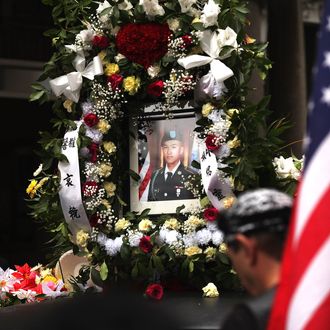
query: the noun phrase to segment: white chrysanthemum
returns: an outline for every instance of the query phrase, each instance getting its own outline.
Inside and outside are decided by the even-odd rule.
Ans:
[[[178,231],[174,230],[161,229],[159,233],[159,237],[161,241],[166,243],[167,244],[171,245],[176,243],[180,237],[180,233]]]
[[[85,114],[92,112],[93,108],[93,103],[89,101],[85,101],[87,102],[83,102],[81,106],[83,114],[83,115],[87,115]]]
[[[97,243],[102,246],[104,246],[108,238],[107,237],[104,233],[99,233],[97,237]]]
[[[178,0],[179,3],[181,8],[181,12],[183,13],[187,13],[187,14],[191,13],[192,9],[192,6],[198,1],[196,0]]]
[[[196,239],[198,243],[198,245],[207,245],[210,241],[212,238],[212,234],[208,229],[204,228],[196,232]]]
[[[139,246],[140,241],[143,236],[144,235],[140,232],[135,230],[133,231],[129,231],[128,234],[128,238],[129,244],[131,247],[135,247]]]
[[[92,139],[93,142],[99,144],[102,140],[103,134],[97,129],[91,128],[87,126],[86,127],[86,136]]]
[[[122,243],[122,237],[117,237],[113,240],[114,239],[108,239],[105,244],[105,249],[108,255],[111,256],[115,256],[120,250]]]
[[[184,243],[185,247],[189,247],[194,246],[198,244],[198,242],[196,238],[194,233],[190,233],[190,234],[183,235],[182,239]]]
[[[217,246],[221,244],[222,242],[223,244],[224,237],[223,233],[220,231],[218,230],[212,233],[212,243]]]
[[[206,227],[209,231],[213,232],[218,230],[218,227],[216,222],[208,221],[206,225]]]
[[[217,19],[218,19],[218,15],[220,12],[220,6],[213,1],[215,0],[209,0],[207,4],[205,4],[204,9],[203,7],[201,18],[200,18],[204,26],[204,27],[208,27],[217,25],[218,24]]]
[[[164,8],[160,5],[159,4],[158,0],[140,0],[139,5],[141,5],[143,8],[147,16],[151,17],[151,18],[155,16],[163,16],[165,13]]]

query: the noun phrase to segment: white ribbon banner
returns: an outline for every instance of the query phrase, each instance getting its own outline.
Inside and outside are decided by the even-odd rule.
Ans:
[[[202,32],[202,36],[200,41],[200,45],[203,51],[210,56],[198,55],[191,55],[184,58],[179,59],[178,63],[186,69],[188,69],[209,64],[210,64],[210,71],[218,84],[229,78],[233,75],[233,71],[222,62],[218,60],[220,49],[217,39],[217,32],[212,32],[209,30],[205,30],[207,31]]]
[[[223,201],[226,197],[233,196],[233,193],[228,178],[222,177],[223,173],[218,169],[218,166],[216,156],[214,153],[207,149],[205,143],[199,143],[199,152],[201,169],[202,181],[205,191],[209,199],[213,206],[219,210],[225,208]]]
[[[89,221],[82,202],[81,187],[79,164],[77,141],[78,136],[78,132],[82,122],[77,122],[77,126],[76,130],[69,131],[65,133],[62,146],[62,154],[66,156],[69,162],[64,161],[60,161],[58,165],[61,180],[59,194],[62,210],[66,221],[74,239],[75,239],[77,232],[82,229],[85,231],[90,232],[91,228]]]
[[[84,56],[77,55],[73,62],[73,66],[77,70],[49,81],[51,89],[58,98],[62,94],[72,101],[76,103],[79,101],[81,86],[82,88],[83,77],[93,81],[95,75],[99,75],[103,74],[103,66],[101,60],[99,56],[95,56],[91,62],[85,67],[86,61]]]

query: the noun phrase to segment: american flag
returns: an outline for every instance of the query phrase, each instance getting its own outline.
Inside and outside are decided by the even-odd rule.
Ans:
[[[319,42],[315,72],[313,90],[309,104],[309,110],[305,148],[305,163],[302,177],[298,187],[283,259],[280,281],[267,330],[280,330],[284,329],[293,330],[307,329],[320,330],[330,329],[330,0],[326,0],[321,24],[319,32]]]
[[[144,129],[142,128],[138,130],[138,169],[140,178],[139,193],[139,201],[147,201],[148,199],[149,184],[150,182],[152,171],[150,160],[150,153],[149,151],[147,137]]]

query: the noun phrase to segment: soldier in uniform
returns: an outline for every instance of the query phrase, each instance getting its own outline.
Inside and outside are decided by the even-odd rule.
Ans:
[[[184,183],[188,180],[189,175],[195,174],[194,170],[186,167],[181,163],[181,159],[184,149],[182,142],[182,138],[180,133],[174,130],[165,132],[161,142],[161,149],[162,147],[165,162],[165,166],[153,172],[150,183],[148,198],[148,201],[176,200],[181,199],[192,199],[197,198],[185,187]]]

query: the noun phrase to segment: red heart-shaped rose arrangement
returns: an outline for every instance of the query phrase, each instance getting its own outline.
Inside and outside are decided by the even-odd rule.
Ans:
[[[152,64],[160,59],[167,53],[168,47],[168,38],[171,33],[167,24],[149,23],[141,24],[143,23],[130,23],[121,27],[116,37],[116,44],[118,51],[128,59],[143,66],[147,69]]]

